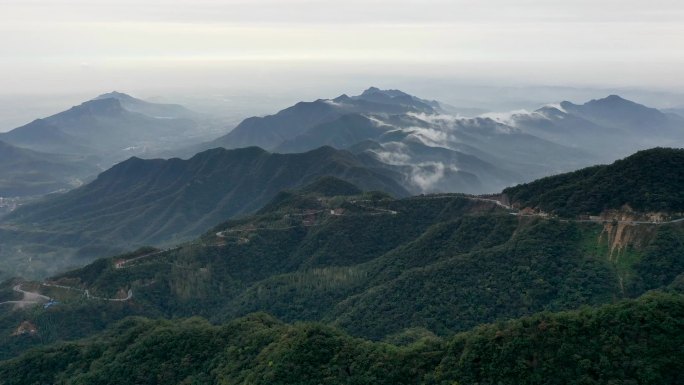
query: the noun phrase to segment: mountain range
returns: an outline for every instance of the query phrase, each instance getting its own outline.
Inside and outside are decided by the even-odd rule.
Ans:
[[[470,328],[480,323],[522,316],[539,311],[572,309],[582,304],[600,304],[640,295],[649,290],[669,286],[684,272],[682,224],[630,226],[619,229],[610,222],[560,221],[539,216],[530,217],[510,215],[510,210],[492,200],[464,195],[429,195],[397,199],[381,194],[360,194],[346,182],[328,178],[296,191],[279,194],[254,215],[228,221],[182,247],[144,258],[149,250],[113,258],[52,279],[111,297],[128,289],[135,291],[137,305],[170,317],[200,314],[214,320],[230,319],[263,310],[285,321],[327,321],[363,338],[381,339],[405,329],[421,327],[441,336]],[[592,180],[597,183],[610,183],[641,166],[644,172],[654,167],[663,167],[666,180],[681,181],[684,167],[666,167],[676,162],[684,151],[656,149],[635,154],[606,168]],[[679,213],[674,182],[665,191],[644,181],[624,186],[625,194],[651,191],[662,208],[669,207]],[[556,187],[574,186],[574,180],[560,176]],[[591,198],[592,183],[575,187]],[[608,209],[613,195],[596,196]],[[118,259],[133,261],[124,268],[115,268]],[[576,201],[565,201],[567,211]],[[589,173],[594,167],[577,172]]]
[[[357,96],[351,97],[343,95],[331,100],[327,99],[320,99],[313,102],[301,102],[270,116],[247,118],[229,133],[209,143],[208,147],[218,147],[235,148],[255,145],[267,149],[274,149],[282,142],[293,139],[320,124],[333,121],[347,114],[385,114],[392,115],[409,113],[435,113],[440,111],[439,103],[425,100],[412,96],[398,90],[382,90],[372,87]],[[314,144],[315,148],[328,143]]]
[[[383,175],[384,183],[371,183],[378,189],[399,195],[446,191],[475,194],[492,192],[556,172],[574,170],[589,162],[610,160],[627,149],[643,147],[646,143],[676,142],[680,136],[681,118],[613,96],[579,105],[563,102],[556,106],[546,106],[532,113],[466,118],[448,115],[438,102],[418,98],[397,90],[371,88],[358,95],[299,103],[274,115],[247,119],[227,135],[208,143],[186,147],[194,150],[218,146],[230,147],[259,144],[274,151],[273,160],[288,154],[310,152],[325,146],[343,150],[355,169],[370,169],[373,176]],[[1,254],[36,256],[38,249],[45,260],[65,255],[64,263],[78,254],[82,260],[147,244],[161,245],[194,236],[228,217],[253,212],[281,189],[300,186],[303,176],[283,184],[282,177],[293,171],[267,166],[256,179],[268,182],[275,174],[280,182],[263,184],[264,191],[239,191],[226,195],[234,186],[227,184],[206,189],[188,187],[200,182],[223,183],[213,175],[223,166],[227,175],[242,175],[257,165],[223,164],[212,157],[199,154],[186,165],[198,162],[204,166],[187,171],[178,159],[168,161],[132,159],[113,168],[91,185],[63,197],[53,197],[9,216],[0,229],[8,240]],[[180,106],[152,104],[115,91],[30,126],[34,128],[64,122],[70,129],[50,130],[51,135],[70,135],[79,129],[103,142],[101,132],[73,123],[82,121],[117,124],[134,119],[124,130],[140,126],[142,121],[156,124],[185,121],[194,114]],[[347,166],[313,173],[311,177],[325,175],[342,176]],[[142,212],[154,219],[155,227],[130,226],[142,219]],[[38,259],[29,258],[39,272],[49,268]],[[26,128],[12,131],[9,136],[32,131]],[[640,125],[649,125],[648,136],[639,130]],[[62,142],[41,134],[52,145]],[[110,219],[103,223],[97,218],[104,213]],[[80,173],[67,176],[72,180],[79,179]],[[85,143],[69,139],[64,143]],[[241,153],[255,155],[255,149]],[[84,155],[90,151],[73,149]],[[142,136],[158,131],[150,129]],[[42,245],[27,248],[25,244]]]
[[[307,184],[322,176],[335,176],[351,182],[365,190],[382,190],[401,197],[409,194],[396,180],[396,176],[373,159],[362,159],[348,152],[326,147],[300,154],[274,154],[255,147],[234,150],[214,149],[200,153],[190,159],[148,160],[133,157],[102,173],[92,182],[69,192],[17,209],[3,218],[0,230],[3,234],[2,262],[4,266],[22,264],[23,275],[34,271],[52,271],[81,263],[104,253],[120,252],[144,245],[163,245],[188,239],[201,233],[230,217],[256,211],[282,190],[294,188]],[[27,254],[32,256],[26,265],[20,262]]]
[[[12,378],[100,383],[132,369],[141,380],[150,378],[149,370],[168,374],[167,384],[236,377],[253,383],[311,383],[341,381],[441,384],[456,381],[488,383],[601,383],[606,381],[666,384],[680,380],[684,275],[684,221],[645,223],[565,216],[558,218],[518,211],[503,202],[503,197],[435,194],[398,198],[379,192],[366,192],[339,178],[323,177],[298,189],[279,192],[258,211],[219,224],[196,239],[164,250],[149,248],[100,260],[40,282],[5,281],[0,286],[0,302],[20,299],[20,290],[39,293],[59,301],[43,309],[19,309],[0,314],[0,352],[3,358],[21,358],[0,362],[0,373],[15,372],[26,365],[37,369]],[[528,197],[548,193],[556,211],[571,211],[578,203],[613,211],[625,218],[656,208],[678,219],[683,168],[678,166],[684,149],[655,149],[641,152],[608,166],[596,166],[503,191],[515,206],[536,208],[539,203]],[[643,178],[617,185],[627,175],[645,175],[661,169],[664,185]],[[267,159],[275,155],[254,148],[233,151],[215,150],[203,154],[221,157],[252,150]],[[315,151],[358,159],[349,153],[328,148]],[[576,190],[576,200],[554,199],[569,190]],[[137,169],[144,178],[146,168],[166,164],[158,160]],[[650,197],[642,207],[633,198]],[[618,186],[604,195],[602,186]],[[50,343],[89,337],[75,342]]]
[[[201,116],[179,105],[150,103],[118,92],[104,94],[71,109],[0,135],[0,139],[12,145],[41,152],[76,155],[87,159],[97,167],[104,169],[131,156],[189,158],[200,152],[217,147],[230,149],[255,146],[277,153],[305,152],[324,146],[348,150],[361,157],[374,159],[400,178],[396,180],[412,194],[438,192],[493,193],[509,186],[596,163],[610,162],[638,150],[658,146],[676,146],[684,140],[684,118],[674,113],[667,113],[626,100],[615,95],[581,104],[566,102],[545,106],[535,111],[465,117],[449,114],[453,107],[413,96],[398,90],[383,90],[371,87],[360,94],[298,103],[273,115],[246,119],[227,134],[207,142],[202,142],[216,127]],[[73,174],[71,179],[81,179],[81,175]]]
[[[299,187],[321,176],[336,176],[356,184],[364,190],[381,190],[397,196],[435,192],[456,192],[474,194],[495,191],[557,172],[574,170],[588,163],[612,160],[620,153],[652,143],[681,143],[681,118],[613,96],[579,105],[567,102],[526,113],[468,118],[449,115],[439,102],[419,98],[397,90],[382,90],[372,87],[358,95],[302,102],[271,116],[248,118],[231,132],[209,143],[187,146],[179,152],[209,148],[185,160],[129,158],[95,178],[91,176],[105,157],[110,161],[144,150],[138,144],[149,141],[157,148],[173,148],[171,144],[186,141],[187,131],[197,127],[197,115],[181,106],[149,103],[118,92],[105,94],[69,110],[1,135],[14,141],[12,149],[36,171],[34,176],[24,172],[17,162],[6,159],[0,177],[6,183],[5,193],[39,194],[74,187],[81,179],[94,181],[65,195],[52,196],[25,206],[5,217],[0,223],[4,244],[0,251],[4,270],[35,276],[83,263],[94,257],[129,250],[147,244],[159,246],[192,238],[229,217],[253,213],[281,190]],[[42,155],[44,162],[37,162],[38,150],[15,149],[17,145],[71,155]],[[226,151],[215,148],[261,145],[268,150],[251,147]]]
[[[521,128],[534,135],[553,141],[561,142],[576,148],[582,148],[593,154],[596,161],[611,161],[638,150],[658,146],[667,146],[678,147],[684,138],[684,119],[678,115],[664,112],[638,104],[615,95],[611,95],[603,99],[593,100],[580,105],[565,101],[558,104],[543,107],[531,113],[517,113],[505,119],[508,123]]]
[[[448,192],[485,193],[498,191],[505,187],[596,163],[609,162],[639,150],[659,146],[676,146],[684,140],[684,120],[678,115],[643,106],[613,95],[579,105],[565,101],[558,104],[545,106],[535,111],[465,117],[448,114],[451,108],[443,107],[439,102],[422,99],[397,90],[382,90],[372,87],[357,96],[342,95],[337,98],[298,103],[273,115],[246,119],[229,133],[213,141],[189,147],[175,154],[186,157],[201,150],[216,147],[235,148],[255,145],[276,152],[290,153],[306,151],[326,145],[374,158],[403,175],[403,185],[413,193]]]

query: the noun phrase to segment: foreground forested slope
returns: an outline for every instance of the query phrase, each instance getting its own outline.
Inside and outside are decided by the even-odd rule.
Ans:
[[[559,313],[544,313],[503,323],[484,325],[449,339],[427,338],[402,346],[353,338],[331,327],[309,323],[288,325],[264,314],[256,314],[221,325],[213,325],[199,318],[172,321],[131,318],[120,322],[95,338],[75,342],[63,343],[31,351],[18,358],[0,363],[0,385],[57,383],[62,384],[284,384],[501,384],[674,384],[683,382],[684,349],[684,295],[653,293],[644,297],[598,308]]]

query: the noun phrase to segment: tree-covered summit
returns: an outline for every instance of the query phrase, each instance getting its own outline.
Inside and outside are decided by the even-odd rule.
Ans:
[[[528,183],[505,189],[503,193],[507,195],[512,203],[521,207],[531,207],[563,216],[573,216],[583,214],[599,214],[605,210],[620,209],[626,205],[639,212],[684,212],[684,149],[664,148],[655,148],[642,151],[608,165],[593,166],[572,172],[544,178]]]

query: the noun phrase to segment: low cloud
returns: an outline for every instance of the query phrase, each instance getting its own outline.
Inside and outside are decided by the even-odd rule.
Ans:
[[[411,156],[407,152],[407,148],[405,144],[397,142],[391,142],[383,145],[383,150],[377,150],[373,151],[379,160],[383,162],[391,165],[404,167],[406,171],[406,177],[409,183],[417,188],[417,190],[423,193],[432,192],[436,191],[435,186],[443,180],[447,172],[455,172],[460,170],[456,166],[434,161],[413,163]]]
[[[444,147],[448,148],[448,144],[449,140],[453,140],[453,136],[450,136],[447,132],[431,128],[412,127],[406,130],[411,132],[410,136],[414,137],[421,141],[424,144],[430,146]]]
[[[432,190],[433,186],[443,179],[447,167],[442,162],[425,162],[410,166],[412,170],[410,177],[411,183],[418,187],[423,192],[427,192]]]
[[[516,117],[523,115],[528,115],[532,114],[527,110],[522,109],[506,112],[493,112],[480,115],[481,118],[488,118],[500,123],[510,126],[515,127],[517,122]]]
[[[383,145],[383,150],[374,150],[372,151],[378,158],[381,162],[392,165],[401,166],[410,164],[411,160],[410,155],[406,153],[406,145],[402,143],[396,142],[391,142]]]

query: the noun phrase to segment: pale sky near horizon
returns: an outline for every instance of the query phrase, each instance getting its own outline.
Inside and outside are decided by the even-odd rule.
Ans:
[[[93,92],[110,90],[221,87],[313,87],[324,82],[348,82],[376,78],[453,78],[482,84],[548,85],[636,87],[681,91],[684,87],[684,1],[666,0],[490,0],[486,1],[458,0],[351,0],[345,1],[277,0],[0,0],[0,93],[63,92]]]

